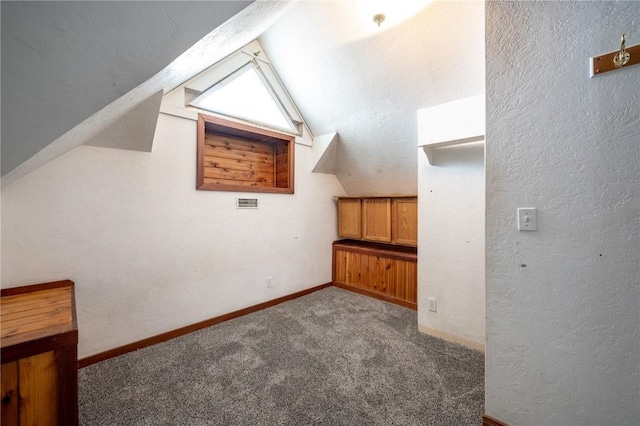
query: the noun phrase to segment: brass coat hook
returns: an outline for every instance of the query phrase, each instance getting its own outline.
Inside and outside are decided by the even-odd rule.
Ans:
[[[630,66],[640,64],[640,44],[629,47],[626,46],[626,34],[622,34],[619,50],[590,58],[591,77],[592,77],[616,70],[629,68]]]
[[[626,38],[625,34],[622,34],[621,39],[621,45],[620,49],[613,59],[614,64],[616,68],[620,68],[628,63],[630,59],[630,53],[626,51],[625,47],[626,43]]]

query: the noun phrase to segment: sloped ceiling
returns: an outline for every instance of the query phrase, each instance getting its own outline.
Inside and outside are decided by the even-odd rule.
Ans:
[[[76,146],[89,140],[158,91],[171,89],[258,36],[279,75],[315,135],[338,133],[337,139],[331,144],[336,174],[349,194],[409,194],[417,192],[417,149],[416,110],[452,100],[444,87],[463,87],[454,96],[470,96],[484,92],[484,73],[471,73],[464,69],[467,63],[484,63],[484,52],[465,49],[463,36],[450,37],[461,32],[476,34],[482,23],[483,2],[460,2],[463,7],[452,7],[450,2],[434,1],[408,20],[395,26],[384,23],[378,28],[354,6],[354,0],[279,2],[266,1],[164,2],[2,2],[2,175],[12,170],[10,179],[2,178],[3,186]],[[197,64],[185,72],[161,75],[180,54]],[[190,47],[208,33],[204,48]]]
[[[150,78],[212,30],[249,5],[253,1],[179,2],[9,2],[3,1],[1,5],[2,107],[2,175],[6,174],[91,115]]]

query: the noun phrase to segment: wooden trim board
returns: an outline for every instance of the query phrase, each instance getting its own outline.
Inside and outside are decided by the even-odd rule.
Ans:
[[[399,305],[410,309],[417,310],[417,304],[392,298],[385,295],[335,282],[331,282],[304,290],[232,312],[144,339],[83,358],[78,361],[78,367],[81,368],[149,346],[156,344],[211,326],[261,310],[291,300],[295,299],[325,288],[332,286],[387,302]],[[476,350],[484,351],[484,345],[446,333],[419,325],[418,327],[420,331],[452,342],[459,343]],[[498,426],[503,424],[497,423]]]
[[[621,67],[617,68],[613,61],[614,57],[619,53],[619,49],[590,59],[591,77],[597,76],[609,72],[623,69],[631,66],[640,64],[640,44],[631,47],[627,47],[626,51],[631,55],[628,63]]]
[[[423,326],[424,325],[418,325],[418,329],[422,332],[441,339],[456,343],[461,344],[469,348],[483,352],[485,352],[485,346],[484,344],[473,341],[448,333],[438,330]]]
[[[397,194],[395,195],[352,195],[336,196],[332,197],[336,200],[343,199],[351,199],[374,198],[413,198],[417,197],[417,194]]]
[[[334,241],[332,245],[334,248],[343,249],[356,253],[364,254],[414,262],[417,262],[417,248],[398,245],[394,245],[387,243],[381,243],[347,239]]]
[[[499,420],[485,414],[483,414],[482,419],[482,425],[485,426],[508,426],[507,424]]]
[[[69,287],[73,287],[74,285],[73,281],[67,280],[63,280],[59,281],[51,282],[16,287],[6,288],[0,290],[0,297],[12,296],[20,294],[29,293],[34,291],[38,291],[54,289]]]
[[[140,349],[172,339],[217,324],[252,313],[264,309],[274,306],[281,303],[301,297],[325,288],[330,287],[333,283],[327,283],[304,290],[232,312],[167,332],[115,348],[83,358],[78,361],[78,368],[81,368]]]

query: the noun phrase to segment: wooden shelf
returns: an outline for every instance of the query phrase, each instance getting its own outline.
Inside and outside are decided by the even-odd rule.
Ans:
[[[407,198],[418,197],[414,194],[402,194],[398,195],[367,195],[347,196],[349,195],[341,196],[334,196],[333,198],[334,200],[345,199],[357,199],[368,198],[372,199],[379,198]]]
[[[418,146],[423,148],[430,164],[433,164],[433,153],[434,149],[483,141],[485,137],[485,95],[477,95],[419,110],[418,115]]]
[[[346,239],[344,240],[337,240],[332,244],[347,248],[352,251],[357,252],[384,256],[387,257],[413,261],[417,261],[417,247],[413,247],[380,243]]]
[[[426,154],[429,164],[434,165],[434,159],[433,150],[438,148],[447,147],[472,143],[485,141],[484,135],[478,135],[478,136],[461,139],[448,141],[435,144],[425,145],[421,146]]]

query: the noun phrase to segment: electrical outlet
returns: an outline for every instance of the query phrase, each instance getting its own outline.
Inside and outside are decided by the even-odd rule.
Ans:
[[[267,288],[271,288],[272,286],[272,277],[268,277],[267,276],[266,281]]]
[[[428,310],[433,312],[437,312],[437,300],[434,298],[429,298],[427,299],[428,303]]]

